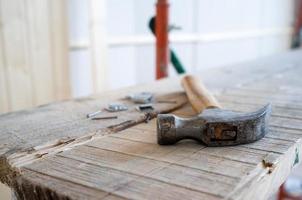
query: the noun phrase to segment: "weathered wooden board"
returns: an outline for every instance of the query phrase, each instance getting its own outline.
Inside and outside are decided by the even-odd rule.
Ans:
[[[29,1],[11,0],[4,0],[0,2],[0,20],[1,24],[0,33],[1,38],[0,45],[1,60],[0,67],[0,113],[18,110],[47,103],[56,100],[62,100],[70,97],[70,91],[68,65],[68,28],[66,25],[67,16],[66,16],[66,9],[67,2],[56,0],[52,1],[44,0],[33,0]]]
[[[267,199],[271,193],[277,190],[279,186],[286,178],[294,166],[298,165],[302,157],[302,90],[298,88],[302,83],[299,77],[302,67],[302,51],[296,51],[244,65],[206,71],[205,82],[214,92],[219,101],[228,109],[245,112],[257,109],[267,102],[271,102],[273,106],[272,116],[270,122],[270,132],[261,140],[255,143],[229,147],[207,147],[200,143],[190,140],[184,140],[172,146],[159,146],[156,142],[156,119],[144,124],[145,115],[136,111],[133,104],[121,98],[130,93],[141,91],[155,92],[157,99],[177,100],[176,104],[155,104],[155,112],[168,112],[173,110],[174,114],[186,117],[195,115],[180,87],[178,79],[161,81],[151,84],[108,93],[86,99],[75,100],[52,104],[31,110],[12,113],[0,116],[0,179],[14,189],[16,197],[20,199],[182,199]],[[102,108],[112,101],[122,102],[130,106],[129,111],[119,113],[119,120],[95,121],[85,119],[86,114]],[[278,81],[281,74],[282,80]]]
[[[60,103],[56,103],[43,106],[38,109],[29,110],[6,114],[2,115],[0,122],[1,132],[0,139],[4,142],[0,144],[0,162],[16,167],[25,163],[38,159],[42,156],[59,152],[65,150],[110,133],[116,132],[120,130],[144,121],[148,118],[144,112],[138,112],[135,104],[119,96],[119,100],[115,98],[115,102],[119,102],[128,106],[128,110],[117,113],[111,113],[104,110],[101,116],[107,116],[118,115],[118,119],[100,120],[93,120],[85,118],[87,114],[107,107],[108,103],[112,102],[111,98],[101,99],[89,99],[70,101]],[[156,101],[163,98],[173,100],[173,103],[154,103],[154,117],[156,113],[163,112],[168,112],[182,105],[186,102],[186,98],[183,92],[175,92],[162,96],[156,96]],[[1,169],[0,172],[1,175],[5,169]]]
[[[179,191],[178,187],[189,188],[192,195],[197,198],[201,198],[200,194],[195,192],[211,195],[202,197],[209,199],[222,198],[232,193],[240,181],[247,181],[241,176],[253,176],[249,178],[252,179],[263,177],[266,179],[274,176],[275,170],[279,163],[278,159],[283,155],[289,156],[296,154],[288,151],[296,141],[273,140],[268,138],[253,144],[234,147],[211,148],[207,148],[200,144],[192,141],[187,141],[180,143],[175,146],[159,147],[155,142],[156,133],[154,129],[154,119],[148,124],[143,124],[124,130],[119,133],[104,137],[74,148],[72,150],[63,152],[35,163],[22,167],[25,171],[29,170],[39,176],[43,174],[59,180],[62,178],[66,181],[83,185],[89,188],[94,188],[88,196],[93,196],[94,190],[101,191],[107,194],[121,195],[122,197],[143,199],[142,195],[146,196],[155,197],[156,193],[152,190],[147,189],[143,186],[135,191],[133,187],[137,187],[144,183],[140,182],[136,183],[136,179],[144,179],[145,184],[156,184],[167,189],[167,184],[178,186],[174,189],[170,189],[171,194],[168,196],[162,195],[163,199],[175,198],[183,194],[173,190]],[[263,161],[267,162],[276,163],[272,169],[263,166]],[[73,191],[73,196],[80,196],[81,190],[77,191]],[[121,191],[117,189],[121,184],[123,186]],[[107,185],[118,184],[119,186],[112,185],[113,189]],[[122,181],[131,182],[130,186]],[[246,194],[245,188],[239,188]],[[287,163],[292,166],[292,159]],[[105,172],[98,175],[103,168]],[[140,176],[133,179],[132,175]],[[118,172],[120,176],[116,177]],[[101,181],[110,181],[103,183]],[[39,187],[44,186],[40,184]]]

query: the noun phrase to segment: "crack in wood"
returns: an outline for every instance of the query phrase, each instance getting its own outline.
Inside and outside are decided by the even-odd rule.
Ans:
[[[275,166],[274,165],[274,164],[263,159],[262,162],[263,167],[268,169],[268,174],[271,174]]]
[[[12,149],[4,154],[0,156],[0,181],[5,183],[11,185],[13,179],[21,173],[19,169],[23,166],[30,164],[39,160],[47,156],[51,156],[64,151],[69,150],[75,147],[86,143],[96,138],[100,138],[106,135],[115,133],[123,130],[143,122],[146,120],[146,114],[135,111],[133,116],[133,111],[129,111],[130,118],[134,118],[136,120],[128,120],[102,128],[81,136],[72,138],[73,137],[65,137],[55,140],[46,142],[40,145],[31,147],[24,149]],[[162,112],[169,112],[177,109],[187,103],[186,96],[182,92],[172,93],[163,96],[165,96],[179,99],[178,100],[176,105],[164,105],[160,104],[156,105],[157,111],[156,109],[153,114],[148,117],[152,118],[156,117],[156,114]]]

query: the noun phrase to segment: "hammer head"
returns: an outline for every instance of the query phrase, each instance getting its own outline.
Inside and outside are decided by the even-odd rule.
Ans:
[[[254,142],[264,137],[268,131],[268,123],[271,111],[271,105],[269,104],[257,111],[249,113],[241,113],[220,109],[206,109],[198,116],[191,118],[182,118],[169,114],[159,114],[157,118],[157,132],[158,144],[165,145],[173,144],[183,139],[195,139],[200,141],[209,146],[226,146],[242,144]]]

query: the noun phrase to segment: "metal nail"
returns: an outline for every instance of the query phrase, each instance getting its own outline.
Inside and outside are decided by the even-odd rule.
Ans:
[[[128,109],[129,108],[125,105],[117,103],[113,103],[109,104],[107,108],[104,109],[109,112],[113,112],[124,111]]]
[[[86,115],[87,118],[91,118],[101,113],[103,111],[95,111],[97,112],[90,113]]]
[[[105,116],[103,117],[95,117],[90,119],[95,120],[111,119],[116,119],[119,117],[117,116]]]
[[[175,101],[171,100],[159,100],[155,102],[160,103],[171,103],[175,104],[178,102],[174,100]]]

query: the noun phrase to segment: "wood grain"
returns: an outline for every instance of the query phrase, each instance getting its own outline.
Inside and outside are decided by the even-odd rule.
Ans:
[[[196,113],[201,113],[203,110],[211,108],[219,108],[221,107],[217,101],[207,89],[203,84],[201,80],[197,77],[192,75],[186,75],[182,78],[181,83],[185,91],[189,101]]]
[[[33,96],[32,81],[31,70],[29,66],[29,62],[28,57],[26,53],[28,51],[27,47],[29,44],[27,39],[28,35],[28,30],[25,23],[25,19],[27,18],[26,7],[25,1],[17,0],[9,1],[11,0],[3,0],[1,2],[1,18],[2,26],[1,30],[2,34],[2,47],[5,62],[6,76],[5,82],[6,80],[7,90],[9,91],[10,109],[13,110],[21,109],[27,107],[33,106]]]
[[[63,100],[67,99],[71,97],[71,88],[69,72],[69,41],[68,39],[69,35],[68,31],[67,6],[67,1],[54,0],[50,1],[48,0],[49,23],[50,29],[49,27],[50,35],[50,46],[51,64],[53,71],[53,85],[55,93],[55,100]]]
[[[67,17],[66,1],[53,0],[55,1],[43,0],[24,1],[16,0],[2,0],[0,4],[1,25],[0,34],[1,39],[0,46],[0,56],[1,60],[0,67],[0,113],[28,108],[58,100],[70,98],[70,92],[68,64],[68,44],[67,37],[68,35],[66,23]]]
[[[301,162],[302,154],[302,108],[301,104],[302,92],[299,88],[302,82],[299,76],[302,64],[302,51],[295,51],[243,65],[213,70],[209,70],[204,80],[207,87],[211,88],[217,98],[225,108],[241,112],[249,112],[268,102],[272,102],[273,110],[268,134],[262,139],[254,143],[229,147],[207,147],[197,141],[185,140],[171,146],[159,146],[156,142],[156,119],[144,123],[144,115],[134,111],[134,105],[122,98],[128,93],[141,91],[150,91],[155,93],[157,99],[178,100],[177,104],[154,104],[155,112],[170,112],[185,117],[195,116],[195,112],[188,103],[179,83],[179,79],[165,80],[150,84],[101,94],[90,98],[61,102],[34,109],[0,116],[0,138],[1,152],[0,174],[1,180],[12,187],[18,199],[167,199],[267,199],[287,177],[291,170]],[[119,120],[97,121],[85,120],[85,114],[102,108],[112,101],[124,102],[131,108],[127,111],[119,114]]]
[[[1,132],[0,139],[5,142],[1,143],[0,162],[7,163],[0,168],[1,178],[5,177],[6,168],[12,168],[26,164],[42,158],[50,154],[54,154],[63,151],[90,141],[98,137],[102,137],[107,134],[110,134],[129,126],[133,126],[146,120],[146,114],[136,110],[136,105],[126,99],[118,92],[112,97],[116,99],[115,102],[120,102],[128,105],[129,110],[119,113],[118,119],[102,120],[93,120],[85,118],[87,114],[104,108],[112,101],[108,98],[103,100],[95,99],[84,99],[51,104],[43,106],[37,109],[21,111],[0,116]],[[168,112],[182,105],[187,101],[183,92],[177,92],[171,93],[165,92],[166,95],[155,96],[157,99],[166,98],[177,101],[174,103],[157,103],[153,104],[154,110],[153,118],[158,112]],[[102,115],[109,115],[104,110]],[[134,89],[129,89],[129,92],[134,92]],[[8,128],[11,126],[15,128],[12,129]]]
[[[7,75],[7,70],[5,56],[4,51],[5,53],[3,46],[4,48],[4,40],[3,33],[4,32],[0,31],[0,113],[4,112],[8,112],[10,109],[10,100],[8,91],[8,87],[7,85],[8,83],[6,73]],[[0,23],[3,24],[3,20],[1,16],[0,21]],[[0,3],[0,12],[1,10],[2,5]]]
[[[89,49],[91,58],[92,65],[91,65],[93,89],[95,93],[97,93],[105,91],[109,84],[107,78],[109,74],[108,72],[107,49],[107,41],[106,20],[107,4],[105,0],[88,0],[89,8],[88,12],[89,14],[89,19],[90,23],[89,30],[90,36],[89,34],[90,46],[91,48]]]

